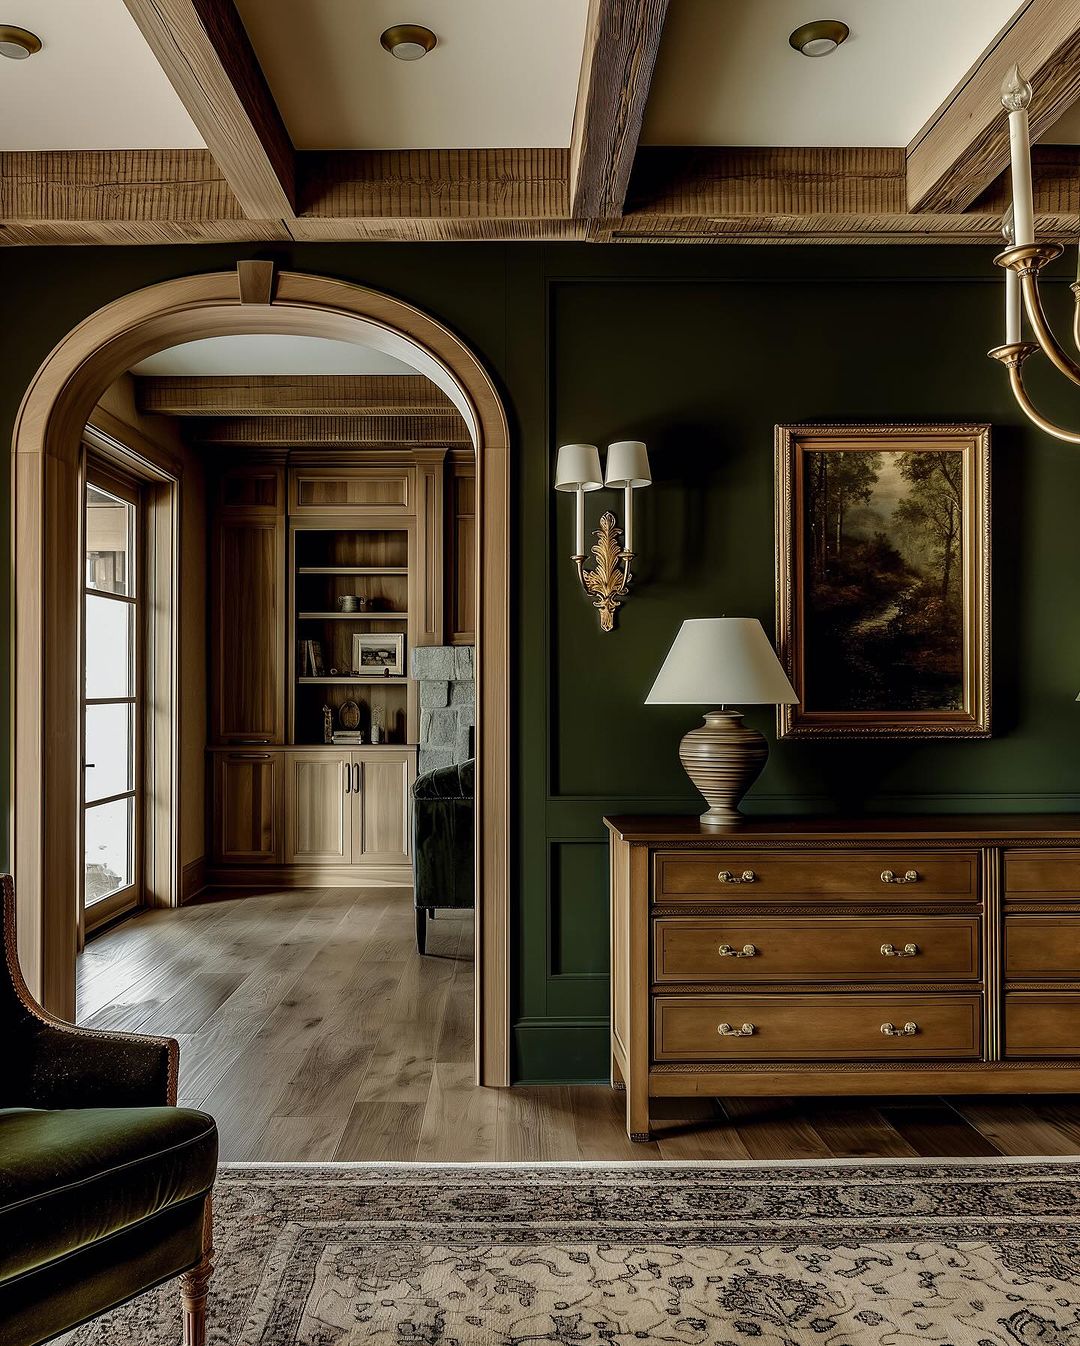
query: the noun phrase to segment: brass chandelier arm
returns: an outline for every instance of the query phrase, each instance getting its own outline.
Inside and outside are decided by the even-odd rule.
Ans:
[[[1033,271],[1021,272],[1021,286],[1026,314],[1040,348],[1055,367],[1075,384],[1080,386],[1080,365],[1071,358],[1058,341],[1046,318],[1038,286],[1038,274]],[[1077,320],[1074,314],[1074,334],[1077,329]]]
[[[1046,433],[1067,443],[1080,445],[1080,433],[1063,429],[1046,419],[1034,405],[1024,385],[1022,371],[1025,361],[1040,348],[1031,342],[1018,342],[997,347],[988,352],[989,357],[998,361],[1006,366],[1013,394],[1020,408],[1032,422]]]

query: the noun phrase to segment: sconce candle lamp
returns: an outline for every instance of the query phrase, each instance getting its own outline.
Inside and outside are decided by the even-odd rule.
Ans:
[[[591,444],[566,444],[559,449],[555,480],[555,491],[576,493],[575,549],[572,558],[582,587],[599,613],[601,630],[607,632],[614,628],[614,613],[628,593],[633,555],[633,491],[651,484],[651,472],[645,443],[638,441],[617,441],[608,446],[605,475],[601,471],[598,447]],[[619,529],[615,516],[609,511],[604,512],[593,535],[597,540],[590,549],[596,563],[586,571],[584,494],[605,487],[624,490],[624,529]]]

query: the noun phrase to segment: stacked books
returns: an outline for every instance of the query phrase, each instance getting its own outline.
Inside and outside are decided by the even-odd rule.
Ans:
[[[364,736],[362,731],[358,730],[354,731],[337,730],[332,733],[332,741],[334,744],[357,745],[363,745],[364,741]]]

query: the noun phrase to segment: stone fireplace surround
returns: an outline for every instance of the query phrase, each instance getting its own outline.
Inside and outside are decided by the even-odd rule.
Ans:
[[[472,757],[475,722],[475,674],[473,646],[420,646],[412,650],[412,676],[419,683],[420,727],[418,771],[422,773],[441,767],[462,763]]]

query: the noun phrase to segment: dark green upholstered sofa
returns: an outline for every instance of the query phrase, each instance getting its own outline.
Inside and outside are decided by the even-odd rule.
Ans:
[[[0,1346],[35,1346],[172,1277],[181,1276],[185,1346],[204,1346],[205,1302],[211,1266],[210,1202],[218,1149],[216,1126],[207,1114],[175,1107],[178,1049],[173,1040],[76,1028],[45,1013],[29,995],[16,956],[14,895],[10,877],[3,876],[0,900],[0,1217]]]
[[[475,849],[474,760],[462,764],[440,768],[418,776],[413,786],[413,860],[417,950],[425,954],[427,919],[439,908],[472,908],[474,904],[474,853]]]

